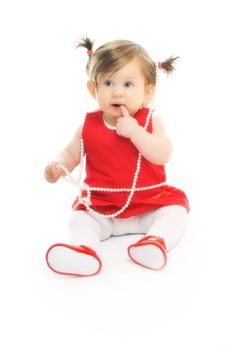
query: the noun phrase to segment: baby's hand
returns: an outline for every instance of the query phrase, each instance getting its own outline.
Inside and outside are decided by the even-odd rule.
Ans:
[[[59,167],[56,166],[60,163],[56,162],[50,162],[46,167],[44,173],[45,178],[48,182],[53,183],[57,182],[57,180],[61,177],[66,175],[63,170]]]
[[[128,111],[125,106],[121,106],[122,116],[123,117],[118,118],[116,126],[116,131],[118,135],[128,138],[130,138],[139,125],[136,119],[130,116]]]

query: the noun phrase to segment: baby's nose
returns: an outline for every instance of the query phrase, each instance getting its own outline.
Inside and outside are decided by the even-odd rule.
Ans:
[[[122,95],[122,91],[119,87],[115,87],[113,91],[113,95],[117,97]]]

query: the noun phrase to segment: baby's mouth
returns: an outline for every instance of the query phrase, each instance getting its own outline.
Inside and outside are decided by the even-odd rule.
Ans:
[[[113,104],[111,105],[115,108],[120,108],[120,107],[125,105],[122,104]]]

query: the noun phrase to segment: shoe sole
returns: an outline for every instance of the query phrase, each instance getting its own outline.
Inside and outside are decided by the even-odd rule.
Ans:
[[[166,264],[166,259],[167,261],[166,254],[157,246],[152,244],[148,244],[146,245],[130,247],[129,247],[128,251],[129,255],[134,262],[144,267],[150,268],[155,270],[159,270],[163,268]]]
[[[46,260],[48,265],[50,269],[57,273],[65,275],[77,276],[81,277],[82,276],[91,276],[97,274],[101,268],[101,264],[99,260],[93,256],[77,250],[65,245],[57,244],[51,247],[50,247],[46,255]]]

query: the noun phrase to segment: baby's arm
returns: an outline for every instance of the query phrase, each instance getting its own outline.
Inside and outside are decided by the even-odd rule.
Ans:
[[[116,128],[117,133],[120,135],[130,139],[131,141],[142,155],[145,158],[153,164],[162,165],[166,164],[169,160],[172,152],[172,145],[166,134],[164,126],[161,120],[158,116],[152,119],[153,133],[151,134],[145,130],[142,126],[139,125],[136,119],[130,116],[127,110],[124,106],[121,106],[122,113],[122,117],[118,118]]]
[[[153,132],[151,134],[142,127],[138,125],[134,130],[130,138],[131,141],[142,155],[145,158],[149,161],[154,164],[161,165],[165,165],[169,160],[171,156],[172,150],[172,145],[169,139],[166,134],[164,126],[160,118],[156,116],[156,117],[152,119]]]
[[[77,130],[74,136],[68,145],[57,155],[56,159],[48,164],[45,169],[44,175],[47,181],[50,182],[55,182],[62,176],[66,175],[61,168],[57,168],[57,164],[61,164],[65,166],[68,170],[70,173],[80,162],[80,140],[82,136],[82,132],[83,126],[82,124]]]

